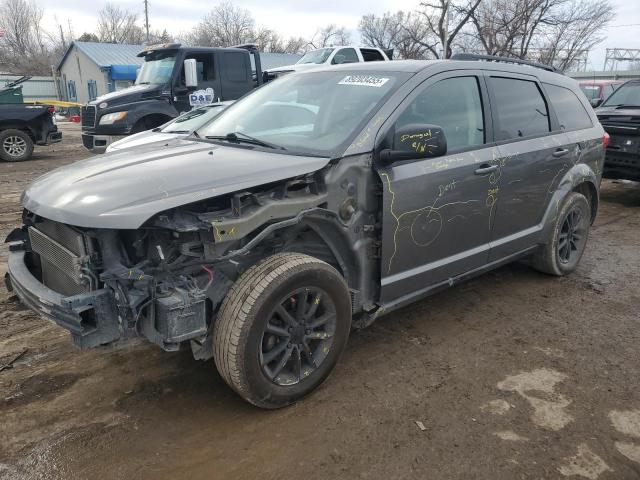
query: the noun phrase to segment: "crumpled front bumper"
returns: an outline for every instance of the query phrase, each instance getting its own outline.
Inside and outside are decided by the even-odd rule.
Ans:
[[[8,265],[8,271],[5,277],[8,290],[15,292],[23,304],[43,316],[51,320],[71,333],[74,343],[81,348],[88,348],[112,342],[121,337],[121,332],[118,311],[112,291],[106,288],[77,295],[66,297],[52,290],[41,283],[30,271],[25,262],[25,251],[13,245],[9,252]]]

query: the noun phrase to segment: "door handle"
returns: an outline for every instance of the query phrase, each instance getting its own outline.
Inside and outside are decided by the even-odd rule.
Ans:
[[[490,165],[492,164],[483,164],[477,169],[473,172],[477,175],[484,175],[498,170],[498,165],[496,164]]]
[[[560,148],[558,149],[552,153],[552,156],[557,158],[560,157],[561,157],[569,153],[570,150],[565,148]]]

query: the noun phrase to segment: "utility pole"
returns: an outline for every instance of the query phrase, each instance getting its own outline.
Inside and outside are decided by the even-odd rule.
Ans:
[[[149,33],[149,26],[148,7],[148,0],[144,0],[145,18],[146,39],[147,44],[148,44],[150,40]]]

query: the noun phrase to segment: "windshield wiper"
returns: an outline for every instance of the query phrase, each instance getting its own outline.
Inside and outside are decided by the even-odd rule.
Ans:
[[[616,110],[617,109],[628,108],[640,108],[640,106],[639,105],[627,104],[618,104],[620,105],[615,105]]]
[[[241,132],[231,132],[224,136],[207,136],[206,139],[219,140],[224,140],[229,142],[238,143],[246,143],[265,147],[273,149],[286,150],[285,147],[270,143],[253,137]]]

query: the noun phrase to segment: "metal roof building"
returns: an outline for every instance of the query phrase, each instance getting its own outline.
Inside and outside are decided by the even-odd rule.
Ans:
[[[144,60],[136,56],[144,47],[140,45],[97,43],[75,41],[69,46],[57,66],[61,87],[61,96],[66,100],[84,103],[106,93],[128,87],[135,81],[137,70]]]

